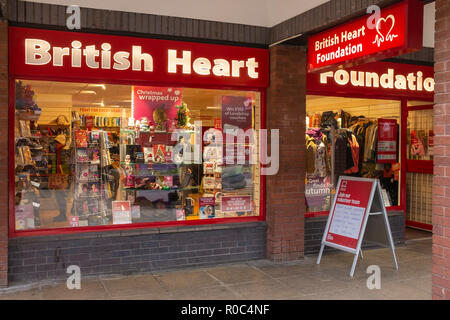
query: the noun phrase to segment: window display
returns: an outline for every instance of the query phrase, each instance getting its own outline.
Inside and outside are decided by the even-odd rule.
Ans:
[[[373,178],[379,178],[386,195],[386,203],[393,206],[399,205],[399,181],[400,177],[399,136],[400,103],[396,101],[314,96],[307,96],[306,135],[305,134],[306,161],[305,200],[308,212],[324,212],[329,211],[334,193],[334,189],[340,175]]]
[[[222,127],[233,133],[237,130],[260,129],[260,96],[259,92],[162,87],[155,87],[16,80],[15,139],[15,214],[16,230],[23,230],[80,227],[205,219],[228,218],[259,215],[259,166],[248,160],[257,148],[257,137],[245,141],[244,153],[239,153],[242,144],[236,134],[232,139],[222,137]]]

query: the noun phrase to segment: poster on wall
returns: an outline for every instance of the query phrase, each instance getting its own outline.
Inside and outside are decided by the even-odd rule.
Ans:
[[[397,146],[398,148],[397,139],[397,130],[398,132],[397,120],[393,119],[378,119],[377,148],[377,163],[394,163],[398,162],[397,157]]]
[[[223,149],[224,163],[231,164],[239,163],[240,164],[248,163],[249,161],[252,150],[251,145],[255,141],[250,141],[250,139],[245,137],[238,136],[239,129],[245,132],[252,127],[252,116],[253,102],[252,98],[243,96],[222,96],[222,128],[225,134],[223,141]],[[244,149],[244,153],[238,152],[236,142],[237,144],[239,139],[245,139],[244,143],[250,143]],[[228,139],[232,137],[236,143],[229,143]]]
[[[182,101],[182,88],[160,87],[137,86],[133,86],[133,117],[138,125],[142,128],[148,129],[148,126],[154,125],[156,131],[164,132],[169,131],[177,115],[177,107],[181,105]]]
[[[112,201],[113,224],[128,224],[132,223],[132,217],[130,201]]]

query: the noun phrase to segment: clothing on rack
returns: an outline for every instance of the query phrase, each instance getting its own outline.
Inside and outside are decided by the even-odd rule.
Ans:
[[[306,172],[309,174],[313,174],[314,176],[323,177],[327,176],[331,172],[330,165],[329,152],[329,148],[327,136],[320,131],[320,129],[309,129],[305,136],[306,154]]]

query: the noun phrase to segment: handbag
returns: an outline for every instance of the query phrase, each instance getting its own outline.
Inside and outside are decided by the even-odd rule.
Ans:
[[[66,174],[62,174],[59,173],[55,174],[51,174],[49,177],[48,188],[51,189],[55,189],[59,190],[64,189],[68,189],[68,175]]]

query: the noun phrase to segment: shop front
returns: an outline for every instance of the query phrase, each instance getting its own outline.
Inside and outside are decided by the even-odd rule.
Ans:
[[[78,265],[85,274],[140,271],[253,259],[265,257],[264,178],[260,174],[258,137],[240,141],[239,132],[264,128],[265,90],[268,85],[268,50],[242,47],[15,27],[9,27],[10,72],[9,105],[9,278],[19,280],[52,279],[65,276],[65,267],[71,264]],[[235,133],[235,137],[221,135],[225,131]]]
[[[306,165],[305,198],[306,211],[305,218],[305,253],[317,252],[337,182],[340,175],[380,179],[384,201],[388,211],[394,240],[400,243],[403,239],[405,225],[431,230],[432,194],[433,123],[432,110],[434,90],[433,67],[384,62],[377,62],[345,69],[338,69],[316,73],[307,73],[306,121]]]

